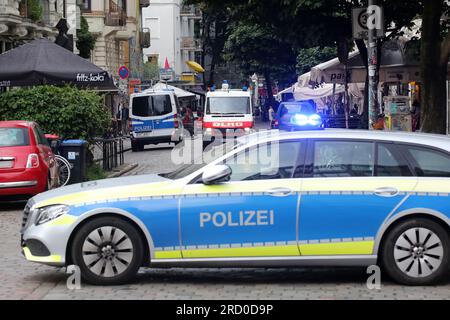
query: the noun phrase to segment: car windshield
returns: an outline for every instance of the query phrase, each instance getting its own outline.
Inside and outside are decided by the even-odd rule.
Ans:
[[[136,116],[142,117],[157,116],[168,114],[172,111],[172,106],[170,96],[166,94],[161,95],[154,95],[134,97],[132,100],[132,114]]]
[[[234,141],[230,143],[225,143],[221,145],[216,146],[212,148],[208,151],[202,154],[202,156],[194,161],[190,164],[185,164],[180,166],[172,172],[167,173],[159,174],[159,176],[169,179],[174,180],[184,178],[224,155],[241,145],[238,141]]]
[[[29,139],[28,130],[25,128],[12,128],[0,127],[0,147],[26,146],[29,145]]]
[[[316,111],[314,105],[307,103],[298,103],[296,104],[284,104],[283,108],[290,114],[303,113],[315,113]]]
[[[250,114],[250,97],[210,97],[207,99],[206,114]]]

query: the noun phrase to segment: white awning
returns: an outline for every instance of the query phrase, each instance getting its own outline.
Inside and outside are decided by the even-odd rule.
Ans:
[[[150,89],[155,90],[170,90],[174,91],[174,94],[179,98],[195,98],[196,96],[195,94],[184,90],[174,86],[168,85],[167,85],[164,83],[160,82],[153,85],[154,86]]]

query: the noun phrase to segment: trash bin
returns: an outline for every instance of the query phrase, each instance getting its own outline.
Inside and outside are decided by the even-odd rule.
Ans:
[[[88,143],[84,140],[66,140],[61,143],[59,150],[61,155],[68,160],[72,167],[71,171],[71,175],[68,184],[78,183],[86,181],[87,161],[86,155],[87,151],[87,147]]]

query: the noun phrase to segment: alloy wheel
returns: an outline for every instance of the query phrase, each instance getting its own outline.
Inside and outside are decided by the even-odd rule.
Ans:
[[[103,226],[92,231],[86,238],[83,244],[82,251],[82,257],[87,268],[93,273],[98,276],[105,277],[114,277],[123,273],[129,266],[133,258],[133,246],[132,242],[127,234],[119,228],[111,226]]]
[[[426,228],[420,227],[411,228],[403,232],[396,240],[394,248],[394,258],[398,268],[405,274],[411,277],[416,278],[426,277],[429,276],[437,270],[441,264],[443,259],[444,253],[442,241],[434,232]]]

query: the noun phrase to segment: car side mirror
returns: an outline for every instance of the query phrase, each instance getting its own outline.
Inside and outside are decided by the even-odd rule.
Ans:
[[[203,184],[208,185],[217,184],[223,182],[229,181],[232,172],[231,168],[227,165],[215,165],[205,170],[202,175],[202,180]]]

